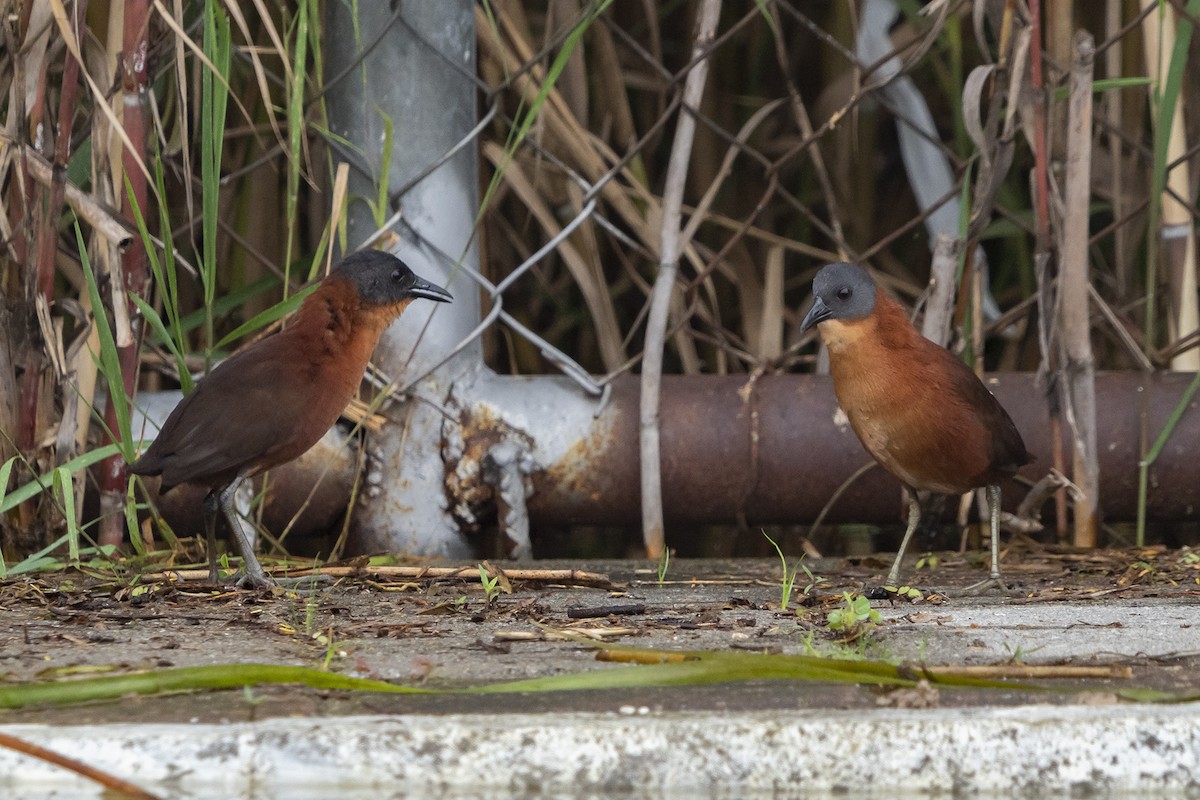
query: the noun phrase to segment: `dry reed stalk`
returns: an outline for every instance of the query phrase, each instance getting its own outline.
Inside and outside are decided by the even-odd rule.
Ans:
[[[701,58],[714,38],[722,4],[720,0],[704,0],[692,53],[695,64],[686,81],[668,168],[662,206],[659,270],[652,293],[645,340],[639,418],[643,536],[648,558],[657,560],[664,551],[664,522],[662,502],[659,414],[663,353],[671,301],[676,289],[676,278],[681,247],[681,209],[696,122],[687,109],[699,107],[708,73],[708,58]]]
[[[1059,306],[1065,410],[1072,434],[1073,452],[1073,483],[1081,490],[1074,503],[1074,545],[1084,547],[1095,547],[1099,505],[1099,468],[1097,445],[1094,359],[1090,337],[1088,246],[1088,232],[1093,126],[1092,78],[1095,50],[1092,36],[1082,29],[1075,36],[1075,54],[1070,73],[1065,196],[1061,251]]]
[[[956,275],[958,262],[963,252],[964,244],[960,238],[946,234],[936,236],[930,272],[930,288],[921,330],[924,337],[944,347],[950,343],[956,292]]]

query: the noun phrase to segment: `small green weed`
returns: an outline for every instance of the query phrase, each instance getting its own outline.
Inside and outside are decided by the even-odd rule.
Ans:
[[[1045,645],[1041,645],[1028,650],[1019,645],[1015,647],[1011,647],[1008,643],[1004,643],[1004,647],[1009,653],[1008,663],[1016,665],[1024,665],[1026,657],[1044,648]]]
[[[845,642],[857,640],[869,634],[881,620],[880,614],[870,606],[870,601],[866,596],[849,592],[843,592],[843,606],[829,612],[827,619],[830,629],[841,633]]]
[[[506,580],[502,580],[503,576],[499,573],[493,576],[489,576],[489,565],[483,563],[478,565],[481,585],[484,591],[486,600],[486,605],[490,606],[499,596],[502,593],[510,593],[511,589]]]
[[[780,583],[780,611],[787,611],[798,574],[801,570],[809,580],[802,592],[801,596],[808,596],[816,585],[824,580],[824,578],[814,576],[810,569],[803,562],[803,555],[790,567],[787,560],[779,545],[763,530],[762,534],[776,551],[782,567],[782,575]]]
[[[343,648],[344,642],[335,639],[333,626],[331,626],[324,632],[320,632],[313,637],[314,641],[324,646],[325,650],[323,660],[320,669],[323,671],[328,671],[332,662],[336,659],[345,658],[348,654]]]

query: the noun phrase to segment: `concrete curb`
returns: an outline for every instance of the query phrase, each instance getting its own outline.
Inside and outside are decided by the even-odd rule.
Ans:
[[[627,707],[610,713],[372,716],[290,719],[220,725],[0,726],[1,731],[83,760],[171,798],[258,798],[459,796],[552,797],[730,797],[953,795],[986,794],[1006,797],[1087,796],[1136,791],[1141,795],[1196,797],[1200,792],[1200,705],[1040,706],[968,709],[836,711],[724,714],[689,712],[656,713]],[[0,749],[0,782],[9,798],[97,797],[96,787],[47,764]]]

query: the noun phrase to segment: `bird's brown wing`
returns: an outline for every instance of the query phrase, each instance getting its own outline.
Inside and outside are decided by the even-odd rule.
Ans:
[[[936,348],[947,367],[943,372],[952,382],[952,395],[960,398],[965,406],[973,410],[983,425],[990,433],[989,469],[994,473],[988,480],[997,480],[1001,477],[1010,476],[1022,466],[1031,462],[1033,457],[1027,452],[1022,438],[1009,414],[969,367],[951,352],[942,348]]]
[[[136,474],[162,474],[164,490],[183,482],[195,482],[214,486],[229,482],[272,451],[282,436],[296,428],[304,414],[303,393],[287,390],[298,381],[297,370],[303,373],[303,366],[295,363],[281,337],[277,335],[219,364],[173,411],[154,441],[132,469]]]

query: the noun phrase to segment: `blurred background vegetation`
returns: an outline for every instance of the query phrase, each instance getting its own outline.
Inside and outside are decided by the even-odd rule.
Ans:
[[[953,345],[993,370],[1054,371],[1055,281],[1063,261],[1069,81],[1078,28],[1094,37],[1094,78],[1085,260],[1094,292],[1091,337],[1096,369],[1197,370],[1195,231],[1200,143],[1200,45],[1192,35],[1200,2],[981,0],[974,2],[744,0],[724,3],[716,39],[700,48],[710,65],[683,202],[690,242],[683,252],[666,356],[666,372],[722,374],[818,369],[815,340],[799,331],[816,269],[831,259],[868,263],[892,293],[914,308],[926,297],[932,239],[922,192],[956,208],[952,230],[962,241]],[[323,97],[337,88],[326,74],[321,2],[0,0],[0,198],[0,317],[0,493],[46,475],[45,492],[9,492],[0,505],[6,555],[26,554],[80,532],[112,544],[130,522],[121,450],[128,447],[126,396],[137,389],[177,386],[290,308],[281,305],[318,272],[345,203],[388,201],[341,196]],[[484,206],[478,232],[483,273],[496,282],[555,235],[584,205],[575,175],[604,184],[595,213],[507,293],[505,307],[520,321],[599,376],[637,370],[661,232],[661,200],[684,78],[692,66],[699,1],[480,0],[476,5],[479,109],[492,114],[477,143]],[[529,374],[553,370],[535,347],[495,326],[485,334],[485,357],[498,372]],[[947,188],[905,159],[899,132],[925,105],[936,130],[925,138],[953,181]],[[723,552],[765,552],[756,531],[753,542],[709,548]],[[864,57],[871,37],[888,43],[887,56]],[[417,120],[395,120],[396,146]],[[971,291],[982,251],[989,276]],[[894,90],[902,79],[916,89],[906,97]],[[546,101],[526,118],[540,90]]]

